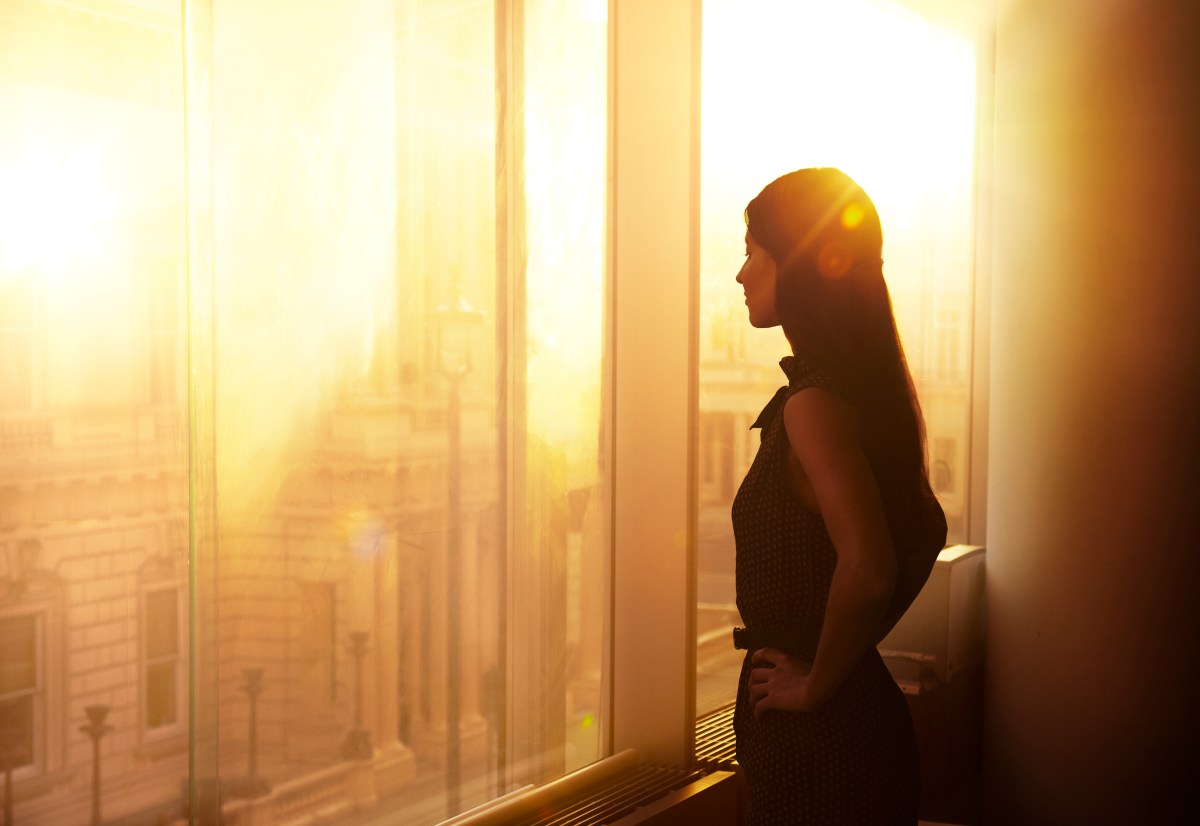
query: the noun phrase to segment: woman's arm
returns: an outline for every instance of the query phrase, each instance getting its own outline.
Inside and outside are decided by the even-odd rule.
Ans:
[[[809,388],[791,396],[784,407],[784,421],[789,441],[814,491],[824,523],[838,555],[816,653],[811,668],[778,651],[769,648],[755,652],[755,660],[772,663],[773,668],[754,668],[750,680],[751,699],[756,715],[770,708],[797,711],[812,710],[830,699],[867,650],[874,645],[881,621],[885,617],[897,577],[897,564],[878,487],[863,448],[857,414],[844,399],[818,388]]]

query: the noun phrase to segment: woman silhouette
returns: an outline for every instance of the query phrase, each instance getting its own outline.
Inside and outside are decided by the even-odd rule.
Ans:
[[[916,822],[920,791],[918,755],[910,713],[875,647],[919,592],[945,540],[946,522],[927,481],[922,417],[897,332],[882,268],[882,231],[874,204],[854,181],[836,168],[796,170],[768,184],[746,207],[746,259],[736,279],[744,288],[750,323],[756,327],[781,326],[793,353],[780,362],[787,380],[752,426],[762,428],[760,449],[735,498],[732,513],[736,543],[737,605],[747,628],[735,630],[735,645],[748,650],[742,669],[734,719],[738,759],[749,787],[747,823],[879,824]]]

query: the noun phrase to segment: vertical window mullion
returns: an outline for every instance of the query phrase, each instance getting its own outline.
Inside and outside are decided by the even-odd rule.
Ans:
[[[613,48],[610,133],[612,256],[614,563],[613,571],[612,676],[613,751],[636,748],[645,760],[679,764],[689,760],[694,736],[695,628],[695,529],[696,467],[693,433],[696,426],[696,190],[698,178],[698,80],[700,3],[694,0],[657,3],[617,0],[611,4]]]

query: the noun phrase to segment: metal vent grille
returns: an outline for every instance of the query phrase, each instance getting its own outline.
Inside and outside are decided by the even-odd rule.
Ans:
[[[735,705],[731,704],[697,720],[695,736],[695,752],[697,764],[709,770],[718,769],[732,770],[736,765],[736,746],[732,723]]]
[[[703,778],[707,773],[699,769],[685,769],[648,765],[637,765],[615,776],[601,787],[585,791],[555,804],[552,811],[541,812],[513,821],[514,826],[573,826],[608,824],[613,823],[673,791]]]

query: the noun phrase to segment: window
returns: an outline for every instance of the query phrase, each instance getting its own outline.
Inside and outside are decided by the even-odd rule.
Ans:
[[[105,765],[106,811],[149,798],[175,803],[179,783],[257,775],[284,790],[250,814],[284,821],[376,804],[398,822],[432,823],[527,783],[542,783],[632,744],[650,761],[684,760],[698,679],[689,639],[728,628],[731,579],[720,514],[755,446],[747,427],[775,367],[754,372],[762,347],[734,307],[695,298],[694,279],[733,279],[720,248],[740,219],[741,183],[701,181],[691,120],[699,110],[699,3],[628,0],[378,0],[184,4],[95,0],[61,15],[57,4],[30,2],[11,13],[30,25],[0,27],[7,63],[0,70],[0,180],[21,182],[30,210],[0,193],[0,261],[0,409],[23,408],[34,394],[56,412],[27,440],[15,415],[0,425],[34,445],[16,461],[0,450],[0,485],[31,501],[8,531],[48,522],[50,569],[62,574],[61,593],[86,593],[65,629],[61,609],[43,611],[45,661],[29,694],[28,624],[3,625],[3,708],[45,707],[46,765],[80,774],[91,767],[73,716],[84,703],[112,705],[106,755],[141,737],[155,743]],[[156,527],[174,517],[165,504],[132,528],[113,519],[60,521],[45,502],[76,514],[108,513],[113,479],[152,479],[129,495],[134,507],[163,500],[143,491],[188,476],[191,553],[188,588],[165,559],[133,572]],[[190,467],[152,435],[182,417],[187,401]],[[58,470],[88,480],[78,498],[42,482]],[[46,818],[85,808],[87,789],[72,783],[60,806]],[[714,696],[732,689],[718,662],[705,679]],[[689,580],[693,557],[700,559],[699,594]]]
[[[153,731],[176,726],[182,722],[180,708],[182,664],[179,592],[177,587],[147,591],[144,604],[143,693],[143,715],[145,730]]]
[[[337,699],[338,676],[336,638],[337,634],[335,592],[333,583],[302,583],[300,590],[303,609],[299,631],[300,657],[304,669],[301,679],[311,690],[305,692],[306,698],[316,709],[327,710]]]
[[[730,0],[704,0],[701,249],[700,253],[701,415],[736,414],[743,431],[783,379],[775,364],[789,350],[778,330],[748,330],[735,277],[741,262],[744,206],[766,183],[783,173],[805,166],[838,166],[855,178],[874,199],[884,227],[884,268],[900,332],[926,420],[931,476],[948,517],[951,543],[964,541],[970,471],[967,451],[952,446],[969,444],[972,385],[968,331],[973,308],[976,51],[972,38],[930,22],[899,4],[866,0],[839,3],[781,0],[748,5]],[[728,517],[733,493],[701,503],[700,521],[708,553],[700,557],[698,635],[702,644],[735,614],[732,577],[733,541]],[[700,682],[699,712],[733,700],[739,652],[709,650],[703,672],[725,672],[726,690],[711,693]],[[754,457],[754,448],[738,453],[730,472],[737,485]],[[736,335],[746,336],[745,348],[736,353],[723,344]],[[700,454],[709,461],[722,454],[704,445]],[[718,437],[709,427],[702,438]]]
[[[25,614],[0,618],[0,759],[15,771],[40,767],[44,745],[45,683],[43,672],[44,652],[39,615]]]
[[[62,780],[65,763],[65,744],[61,734],[64,721],[63,636],[63,592],[61,580],[46,569],[42,541],[29,535],[16,540],[0,541],[0,727],[0,768],[7,764],[13,771],[14,788],[19,796],[29,797],[50,791],[54,782]]]
[[[212,521],[212,540],[197,545],[196,574],[203,582],[193,634],[200,683],[195,751],[199,773],[226,776],[252,764],[274,783],[324,785],[346,755],[370,761],[399,822],[425,822],[455,814],[519,785],[542,782],[600,758],[606,748],[603,681],[607,481],[601,455],[604,363],[607,18],[604,2],[530,0],[520,3],[365,0],[336,4],[306,0],[277,15],[248,4],[197,4],[188,26],[204,34],[188,68],[213,79],[210,97],[187,101],[198,136],[192,212],[200,227],[188,272],[195,364],[189,391],[210,440],[193,431],[194,465],[198,519]],[[231,678],[254,669],[262,674],[257,702]]]

